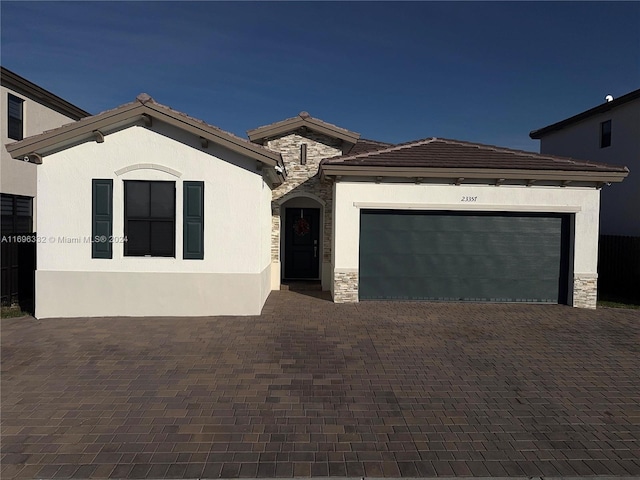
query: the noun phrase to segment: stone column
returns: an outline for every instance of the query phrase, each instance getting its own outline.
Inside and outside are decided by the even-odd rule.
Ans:
[[[346,271],[334,270],[333,287],[333,299],[335,303],[356,303],[359,301],[358,296],[358,270]]]
[[[573,306],[579,308],[595,309],[597,301],[597,274],[574,274],[573,297]]]
[[[271,256],[272,262],[280,262],[280,206],[276,202],[272,202],[272,219],[271,242]]]

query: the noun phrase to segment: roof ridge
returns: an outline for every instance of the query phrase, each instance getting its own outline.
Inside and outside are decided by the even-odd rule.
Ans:
[[[145,103],[149,102],[154,103],[158,103],[148,94],[143,92],[138,95],[137,94],[136,100],[139,102],[144,105]]]
[[[247,130],[247,134],[252,142],[259,138],[265,138],[257,136],[262,134],[266,136],[265,132],[274,133],[271,131],[287,127],[291,124],[295,124],[298,122],[302,122],[304,126],[313,129],[315,121],[316,126],[323,126],[328,129],[336,132],[347,137],[356,137],[352,139],[356,141],[360,134],[321,119],[316,117],[311,116],[308,112],[302,111],[296,116],[288,118],[255,128]],[[298,124],[293,130],[300,127]]]
[[[412,147],[426,144],[431,143],[436,140],[439,140],[435,137],[429,137],[427,138],[421,139],[401,144],[392,144],[387,148],[366,152],[364,152],[352,155],[348,155],[343,157],[335,157],[335,159],[345,160],[355,158],[363,158],[379,154],[386,153]]]
[[[365,142],[372,143],[380,145],[397,145],[391,142],[385,142],[377,140],[370,139],[361,137],[361,138],[358,139],[358,142]]]
[[[301,115],[296,115],[296,116],[283,119],[278,121],[263,125],[247,130],[247,132],[249,132],[255,130],[259,130],[268,127],[270,127],[277,124],[294,120],[298,118],[303,118],[299,116]]]

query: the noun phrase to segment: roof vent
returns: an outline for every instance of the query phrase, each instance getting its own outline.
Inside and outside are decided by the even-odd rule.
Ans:
[[[136,98],[137,101],[144,105],[146,103],[150,101],[153,103],[154,101],[152,97],[146,93],[140,93]]]
[[[607,95],[605,98],[606,102],[610,102],[614,100],[614,97],[611,95]]]
[[[308,112],[304,111],[303,111],[299,113],[299,116],[304,119],[309,118],[310,118],[310,114]]]

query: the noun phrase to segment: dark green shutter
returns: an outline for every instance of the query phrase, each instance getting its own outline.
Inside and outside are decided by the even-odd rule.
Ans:
[[[184,181],[183,186],[184,191],[183,214],[184,233],[183,236],[183,259],[204,259],[204,182],[200,181]]]
[[[112,235],[113,213],[112,197],[113,187],[113,180],[109,179],[92,179],[92,258],[101,258],[112,259],[112,242],[109,240]]]

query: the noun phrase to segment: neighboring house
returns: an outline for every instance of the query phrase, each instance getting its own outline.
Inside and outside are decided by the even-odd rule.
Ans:
[[[19,158],[14,159],[7,152],[5,146],[23,139],[80,119],[90,114],[9,70],[0,66],[1,87],[0,102],[2,121],[2,150],[0,156],[0,187],[2,211],[2,236],[33,233],[37,212],[33,200],[36,195],[36,166]],[[33,278],[33,253],[26,252],[27,247],[19,247],[14,242],[4,241],[2,245],[2,303],[14,303],[32,294],[29,277]]]
[[[598,293],[601,298],[636,303],[640,302],[640,215],[638,211],[640,204],[640,88],[616,99],[607,96],[607,102],[576,115],[530,133],[531,138],[540,140],[540,153],[568,156],[629,167],[631,175],[623,184],[612,186],[604,185],[601,195]]]
[[[638,211],[640,204],[640,89],[553,124],[531,132],[529,137],[540,140],[540,153],[565,156],[629,167],[631,175],[625,182],[612,188],[604,187],[601,196],[600,233],[606,235],[619,235],[640,237],[640,215]]]
[[[247,141],[164,106],[143,93],[133,102],[8,146],[13,158],[28,157],[38,165],[38,235],[46,240],[38,245],[36,317],[121,316],[187,316],[259,314],[270,292],[288,280],[315,280],[339,302],[380,299],[562,303],[579,307],[595,308],[600,186],[624,180],[627,168],[457,141],[433,138],[397,145],[361,139],[359,134],[303,114],[249,131]]]

